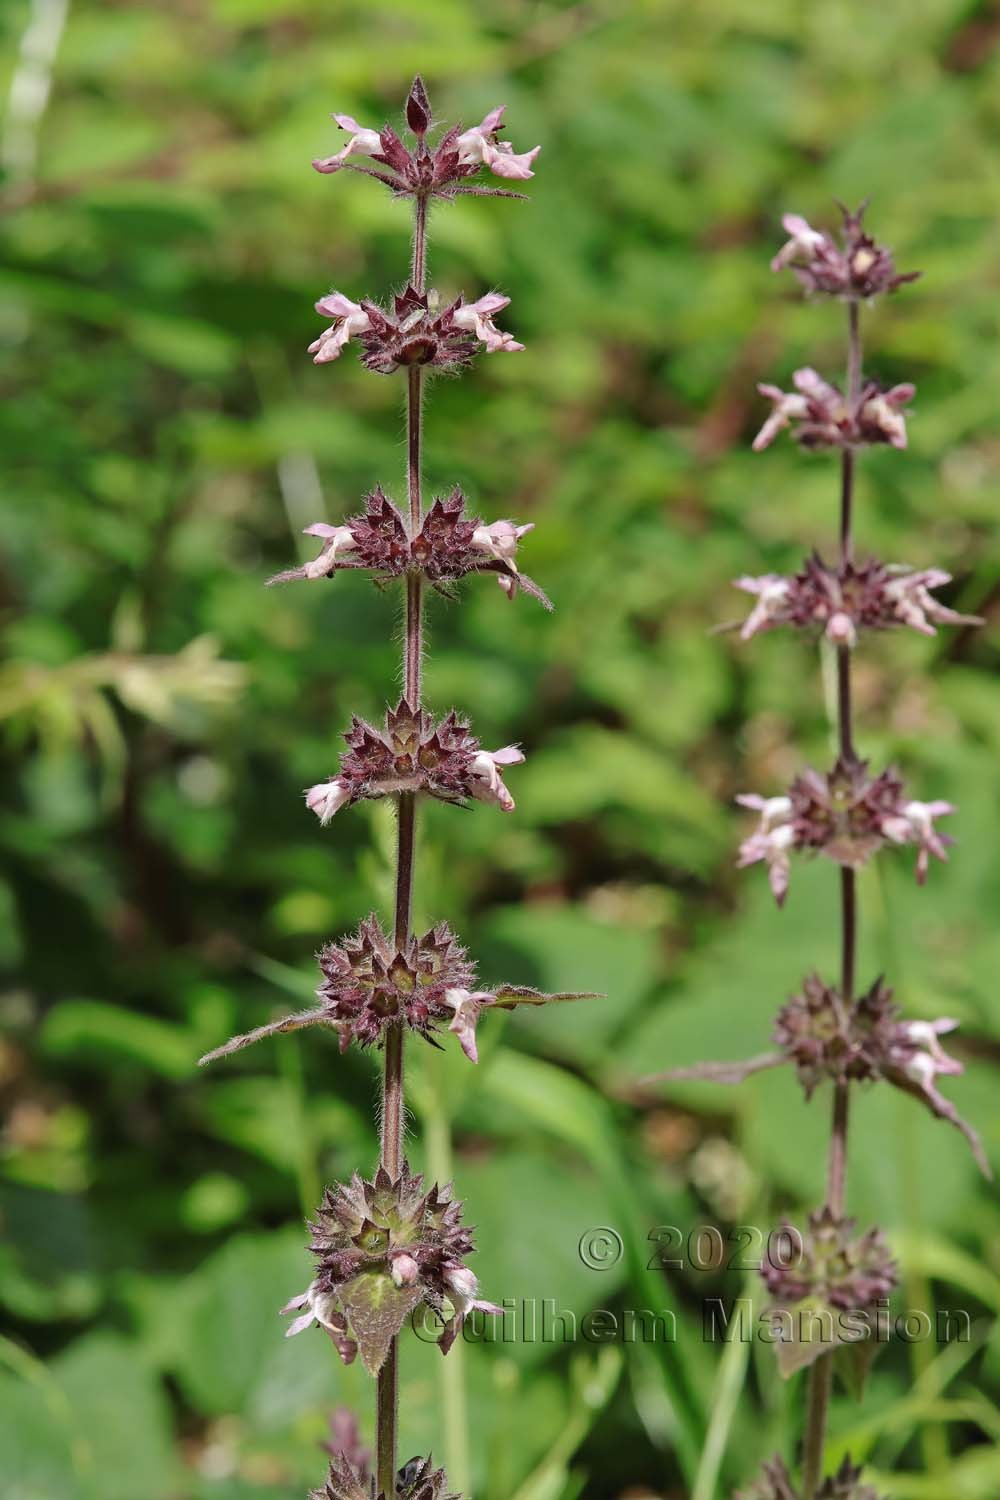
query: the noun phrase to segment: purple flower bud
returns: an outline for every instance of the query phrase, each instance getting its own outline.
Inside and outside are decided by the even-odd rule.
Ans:
[[[409,1253],[403,1252],[391,1259],[391,1278],[396,1286],[400,1287],[412,1284],[419,1276],[420,1268],[418,1263]]]
[[[417,75],[414,80],[404,108],[408,127],[418,138],[422,138],[430,128],[432,117],[430,102],[421,76]]]
[[[857,633],[852,617],[845,611],[839,610],[831,614],[825,630],[825,634],[831,643],[839,647],[853,648],[857,641]]]

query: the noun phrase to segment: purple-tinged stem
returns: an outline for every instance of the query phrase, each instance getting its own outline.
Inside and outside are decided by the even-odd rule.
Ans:
[[[807,1395],[807,1409],[803,1464],[803,1500],[813,1500],[821,1480],[833,1362],[833,1352],[820,1357],[810,1368]],[[842,1217],[845,1203],[849,1112],[849,1083],[843,1081],[835,1083],[827,1184],[826,1206],[834,1216]],[[840,999],[845,1012],[850,1012],[854,999],[858,920],[856,871],[843,867],[840,872],[841,902],[841,958]],[[847,762],[854,758],[850,647],[837,647],[837,731],[839,754]],[[851,562],[853,554],[854,451],[848,448],[841,453],[840,563]],[[862,361],[858,302],[851,301],[848,310],[847,396],[852,409],[861,393]]]
[[[402,1168],[405,1119],[404,1076],[404,1037],[400,1022],[385,1028],[380,1164],[395,1181]],[[376,1403],[376,1493],[393,1500],[397,1463],[398,1379],[398,1337],[393,1339],[377,1378]],[[394,939],[397,950],[405,945],[410,935],[416,830],[416,806],[414,793],[401,793],[398,800]],[[422,369],[414,365],[408,370],[406,403],[408,520],[411,537],[419,531],[423,517],[421,473],[422,422]],[[421,700],[421,675],[423,640],[423,575],[415,571],[406,575],[403,669],[403,694],[411,710],[419,711]],[[417,197],[412,242],[411,283],[421,294],[425,288],[427,199]]]

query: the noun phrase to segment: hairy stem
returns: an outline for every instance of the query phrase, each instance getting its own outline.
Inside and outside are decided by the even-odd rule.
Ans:
[[[395,1180],[402,1168],[405,1119],[404,1072],[404,1035],[400,1022],[387,1027],[385,1034],[380,1164]],[[393,1500],[397,1463],[398,1379],[399,1337],[393,1339],[376,1382],[376,1493]],[[416,805],[414,793],[401,793],[398,799],[394,937],[397,949],[404,946],[410,934],[416,834]],[[407,703],[414,712],[420,709],[423,638],[423,605],[422,574],[413,571],[406,576],[403,664],[403,692]],[[422,419],[422,371],[418,365],[408,370],[406,403],[408,516],[411,537],[420,529],[423,517],[421,475]],[[422,293],[425,285],[427,200],[417,197],[412,240],[411,281],[416,290]]]
[[[820,1357],[810,1369],[807,1393],[807,1410],[803,1463],[803,1500],[813,1500],[821,1479],[833,1361],[833,1352]],[[828,1167],[826,1206],[837,1218],[842,1216],[845,1204],[849,1110],[849,1083],[835,1083]],[[840,872],[841,952],[840,1000],[845,1012],[849,1012],[854,1000],[858,920],[856,871],[843,867]],[[851,649],[841,645],[837,651],[837,735],[840,756],[847,761],[854,759],[851,665]],[[840,564],[853,560],[854,451],[844,448],[841,459],[840,538]],[[847,395],[852,408],[861,393],[862,359],[858,303],[852,300],[848,308]]]

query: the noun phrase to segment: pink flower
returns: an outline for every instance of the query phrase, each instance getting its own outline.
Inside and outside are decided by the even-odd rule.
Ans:
[[[481,751],[474,755],[468,771],[473,796],[479,800],[496,803],[503,812],[514,811],[515,803],[503,780],[500,767],[521,764],[526,760],[523,753],[517,745],[510,745],[495,752]]]
[[[954,842],[949,836],[939,833],[934,826],[934,818],[953,813],[957,809],[946,801],[938,800],[930,802],[911,801],[903,805],[898,816],[885,818],[882,825],[885,836],[897,843],[914,843],[918,845],[916,876],[918,883],[922,884],[926,881],[930,854],[944,862],[948,860],[947,845]]]
[[[829,237],[824,233],[813,229],[802,216],[795,214],[785,214],[782,219],[782,224],[789,238],[771,261],[771,270],[777,272],[799,260],[810,260],[817,251],[822,249],[828,242]]]
[[[757,389],[773,403],[773,410],[754,440],[753,451],[760,451],[768,446],[778,434],[793,422],[797,424],[794,436],[804,446],[811,448],[831,447],[852,448],[866,444],[885,443],[897,448],[905,448],[907,443],[906,425],[901,408],[913,399],[915,387],[910,383],[899,384],[883,392],[875,382],[868,382],[855,401],[849,401],[836,386],[826,381],[812,367],[803,367],[793,373],[794,392],[788,393],[770,384],[759,384]]]
[[[447,1288],[447,1294],[455,1309],[454,1315],[445,1326],[439,1341],[440,1352],[447,1353],[463,1326],[466,1318],[471,1311],[478,1310],[494,1315],[502,1315],[502,1309],[494,1304],[477,1298],[478,1280],[471,1270],[460,1263],[456,1263],[451,1267],[444,1270],[444,1278]]]
[[[380,133],[362,126],[350,116],[345,114],[334,114],[332,117],[340,128],[349,133],[350,139],[340,152],[328,158],[314,160],[312,164],[317,171],[326,174],[335,172],[341,168],[348,157],[356,154],[371,155],[381,154],[383,150]]]
[[[741,794],[735,799],[740,805],[759,812],[760,816],[758,828],[740,845],[738,867],[743,868],[760,861],[767,863],[769,884],[779,906],[783,904],[788,889],[790,865],[790,852],[796,840],[792,822],[792,802],[788,796],[765,798],[757,794]]]
[[[884,585],[883,590],[886,599],[901,622],[928,636],[937,634],[933,622],[943,624],[979,625],[983,623],[980,617],[964,615],[948,608],[932,597],[928,591],[951,582],[951,575],[939,569],[929,569],[912,573],[904,569]]]
[[[347,343],[358,334],[368,331],[371,325],[369,315],[361,307],[339,292],[333,292],[318,301],[315,305],[317,313],[336,320],[332,326],[324,331],[308,348],[317,365],[337,359]]]
[[[759,383],[757,390],[773,403],[773,410],[754,439],[752,446],[753,452],[759,452],[767,448],[792,420],[805,420],[809,414],[809,405],[804,395],[784,392],[778,387],[765,383]]]
[[[740,631],[741,639],[747,641],[759,632],[772,628],[788,619],[787,606],[793,581],[780,575],[767,574],[758,576],[744,575],[734,581],[734,586],[757,596],[757,601]]]
[[[457,1036],[464,1053],[474,1063],[478,1063],[478,1053],[476,1039],[476,1028],[482,1007],[494,1003],[495,997],[491,992],[471,992],[467,989],[457,987],[448,989],[444,996],[445,1003],[454,1010],[454,1017],[448,1029]]]
[[[958,1113],[955,1107],[937,1088],[936,1079],[940,1076],[957,1076],[964,1072],[963,1065],[944,1051],[939,1040],[940,1036],[956,1029],[959,1023],[951,1018],[940,1018],[932,1021],[900,1021],[893,1029],[893,1035],[882,1067],[885,1076],[893,1083],[921,1100],[935,1116],[953,1124],[964,1134],[985,1177],[992,1178],[992,1173],[977,1133]]]
[[[913,399],[916,389],[912,383],[900,383],[885,392],[877,392],[863,401],[858,416],[858,425],[866,435],[864,441],[883,441],[900,450],[907,448],[907,435],[905,419],[900,409]],[[874,436],[867,436],[868,431]]]
[[[922,1049],[914,1054],[904,1066],[904,1071],[915,1081],[924,1084],[931,1083],[939,1075],[961,1075],[965,1070],[959,1061],[948,1056],[937,1038],[958,1028],[959,1021],[948,1018],[940,1018],[933,1021],[916,1020],[902,1023],[900,1028],[907,1041]]]
[[[793,421],[805,422],[819,418],[827,425],[835,423],[838,415],[842,418],[846,413],[843,397],[835,387],[824,381],[812,367],[805,367],[793,373],[794,393],[787,393],[775,386],[763,383],[758,385],[758,391],[774,403],[774,409],[753,441],[752,448],[755,452],[763,451]]]
[[[477,338],[484,343],[487,352],[521,352],[525,346],[515,341],[512,335],[497,329],[493,322],[493,316],[510,304],[510,298],[498,293],[489,293],[470,304],[465,304],[463,300],[452,314],[452,322],[456,327],[474,332]]]
[[[315,579],[331,575],[340,563],[341,556],[356,551],[357,542],[351,525],[332,526],[326,523],[317,522],[304,529],[303,534],[323,538],[323,547],[316,557],[301,567],[283,571],[267,580],[269,586],[301,579]]]
[[[505,519],[486,525],[477,526],[472,535],[472,546],[489,554],[494,560],[504,563],[510,572],[497,574],[497,582],[511,600],[516,596],[519,578],[519,571],[516,564],[516,552],[520,538],[534,528],[534,522],[520,525]]]
[[[329,575],[335,568],[339,554],[354,551],[355,541],[351,527],[347,525],[333,526],[326,523],[314,523],[305,529],[302,534],[323,538],[325,543],[317,557],[305,565],[302,571],[305,578],[314,579]]]
[[[281,1310],[281,1316],[303,1308],[308,1309],[293,1321],[286,1330],[285,1337],[292,1337],[304,1331],[315,1323],[328,1329],[336,1329],[339,1333],[342,1322],[338,1309],[337,1299],[334,1295],[321,1293],[313,1281],[305,1292],[291,1299]]]
[[[541,147],[522,154],[515,153],[511,143],[494,139],[500,128],[505,106],[500,106],[491,111],[479,125],[460,134],[455,143],[459,153],[459,162],[463,165],[484,165],[497,176],[509,179],[527,180],[533,176],[531,166]]]
[[[319,817],[321,824],[325,826],[342,806],[351,799],[351,788],[340,778],[334,778],[325,782],[314,785],[305,791],[306,806]]]

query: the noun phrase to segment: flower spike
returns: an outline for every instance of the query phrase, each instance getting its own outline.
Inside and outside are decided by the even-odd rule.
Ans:
[[[215,1061],[271,1036],[316,1025],[337,1031],[341,1052],[353,1043],[363,1048],[383,1044],[386,1029],[398,1023],[435,1045],[435,1035],[445,1028],[456,1035],[465,1054],[473,1063],[477,1062],[476,1029],[482,1011],[489,1009],[510,1010],[522,1005],[534,1006],[596,997],[584,992],[545,993],[531,988],[500,984],[489,988],[477,988],[476,971],[465,950],[446,923],[440,923],[419,937],[411,935],[401,949],[388,937],[373,914],[363,921],[355,935],[324,946],[317,956],[322,979],[317,991],[318,1008],[278,1019],[232,1039],[200,1059],[202,1064]]]
[[[339,128],[348,134],[347,143],[331,156],[314,159],[311,165],[321,174],[330,175],[346,169],[363,172],[385,183],[397,196],[423,196],[449,199],[460,193],[477,192],[503,196],[521,196],[515,193],[479,186],[473,181],[484,169],[504,181],[524,181],[533,177],[533,165],[541,147],[518,154],[510,141],[498,139],[506,106],[492,108],[478,125],[466,129],[456,126],[445,132],[434,149],[428,147],[426,138],[433,125],[431,106],[423,80],[417,75],[405,103],[406,126],[416,140],[418,149],[410,151],[389,124],[378,130],[360,124],[351,115],[336,113],[332,117]],[[375,167],[361,164],[355,157],[379,164]]]

